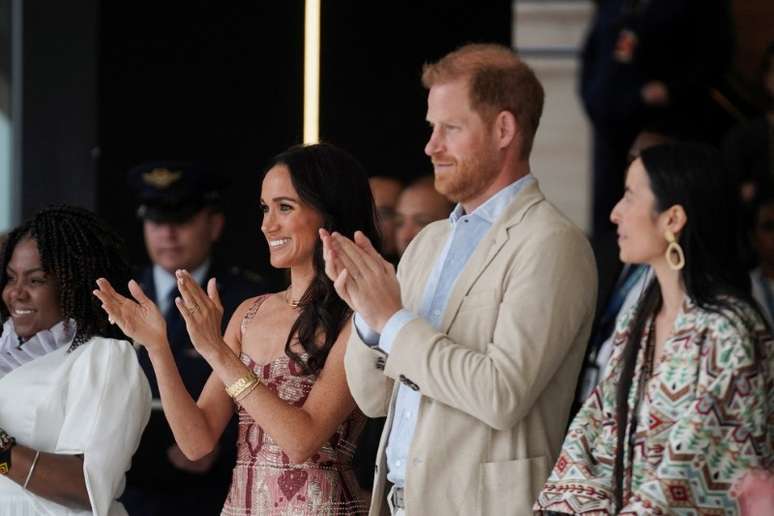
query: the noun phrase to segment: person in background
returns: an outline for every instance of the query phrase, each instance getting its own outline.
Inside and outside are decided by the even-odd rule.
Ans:
[[[759,304],[770,326],[774,327],[774,191],[768,189],[759,190],[750,208],[752,216],[750,233],[750,240],[756,255],[758,266],[750,273],[753,296]]]
[[[183,321],[172,300],[179,295],[175,273],[179,269],[187,269],[198,284],[205,285],[210,278],[216,278],[224,308],[224,325],[239,304],[245,299],[264,292],[266,288],[259,278],[219,262],[214,256],[214,248],[224,228],[225,219],[221,209],[221,193],[227,182],[215,171],[188,162],[147,162],[132,169],[128,175],[129,183],[139,199],[138,216],[142,221],[145,244],[151,264],[140,271],[136,278],[144,291],[158,306],[164,316],[173,357],[186,387],[193,396],[199,396],[211,372],[211,367],[193,347]],[[228,425],[223,438],[210,454],[195,461],[188,460],[176,444],[161,408],[158,383],[146,348],[139,348],[138,353],[142,367],[149,379],[154,400],[154,410],[127,478],[128,487],[122,500],[132,516],[162,516],[177,514],[209,516],[218,512],[228,491],[235,460],[236,418]]]
[[[762,57],[760,71],[760,84],[766,104],[765,113],[733,128],[726,136],[723,145],[724,156],[729,170],[734,174],[739,186],[740,197],[744,203],[750,203],[760,189],[774,189],[774,42],[771,42]]]
[[[665,124],[686,139],[714,142],[718,137],[717,129],[708,116],[712,102],[710,91],[722,78],[733,57],[733,36],[729,0],[706,2],[699,0],[598,0],[595,14],[581,54],[580,95],[593,129],[592,236],[596,237],[611,227],[609,213],[622,194],[627,154],[637,134],[644,128],[655,123]]]
[[[396,205],[395,234],[396,244],[399,255],[403,254],[411,241],[428,224],[448,217],[453,206],[451,202],[435,190],[433,176],[424,176],[411,183],[401,192]]]
[[[150,414],[151,392],[132,345],[118,328],[112,325],[92,294],[97,277],[108,277],[125,293],[131,271],[122,239],[88,210],[59,205],[42,210],[10,233],[0,255],[0,320],[2,327],[0,334],[0,515],[103,516],[127,515],[122,505],[116,500],[124,489],[124,477]]]
[[[369,182],[377,213],[380,232],[382,236],[382,246],[384,254],[392,263],[397,263],[398,259],[398,252],[395,237],[395,220],[396,214],[395,210],[398,198],[403,187],[403,184],[398,179],[384,176],[374,176],[369,178]]]
[[[774,339],[750,292],[749,278],[741,262],[737,241],[737,200],[733,182],[724,169],[720,153],[710,147],[696,144],[668,144],[645,149],[629,168],[625,194],[613,210],[610,218],[618,227],[621,261],[650,265],[656,275],[637,304],[618,319],[613,352],[604,380],[598,385],[571,424],[559,458],[534,507],[535,511],[574,514],[736,514],[739,508],[729,489],[748,469],[769,468],[774,460],[774,399],[771,395],[774,366]]]

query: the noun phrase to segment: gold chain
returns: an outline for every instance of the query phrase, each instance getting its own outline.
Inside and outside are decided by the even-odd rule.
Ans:
[[[284,297],[285,302],[291,307],[293,308],[297,308],[299,304],[299,300],[295,300],[290,297],[290,293],[292,286],[292,285],[286,289]]]

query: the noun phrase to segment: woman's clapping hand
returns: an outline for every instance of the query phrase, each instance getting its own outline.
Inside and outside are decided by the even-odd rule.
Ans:
[[[224,310],[217,290],[215,277],[209,280],[206,294],[188,271],[180,270],[176,273],[179,290],[182,296],[174,301],[184,318],[189,336],[194,347],[205,359],[210,353],[219,349],[225,345],[221,332],[221,324]]]
[[[110,283],[104,277],[97,280],[98,290],[94,290],[94,294],[102,303],[102,307],[108,315],[110,321],[118,326],[126,335],[145,347],[150,351],[159,346],[168,346],[165,320],[158,308],[144,293],[139,285],[133,280],[129,282],[129,291],[134,299],[130,299],[115,291]]]

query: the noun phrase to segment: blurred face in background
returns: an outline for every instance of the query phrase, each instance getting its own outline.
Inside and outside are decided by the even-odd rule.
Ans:
[[[764,79],[764,86],[769,96],[769,101],[774,101],[774,56],[770,56],[768,60],[768,67],[763,79]]]
[[[383,238],[382,246],[384,255],[389,256],[395,256],[397,252],[395,237],[395,212],[397,200],[402,188],[401,182],[393,178],[377,176],[369,179],[369,183],[373,197],[378,217],[379,228]]]
[[[432,177],[427,181],[421,181],[406,188],[399,197],[396,210],[396,242],[399,254],[403,253],[416,235],[428,224],[435,221],[447,218],[453,205],[434,189]]]
[[[219,238],[223,228],[224,218],[222,214],[206,208],[201,210],[185,222],[157,222],[145,219],[144,226],[144,236],[147,251],[152,262],[172,274],[178,269],[184,269],[191,271],[202,265],[209,256],[213,245]]]
[[[769,277],[774,277],[774,199],[758,208],[755,219],[755,224],[751,236],[752,243],[758,257],[760,265],[764,273]]]

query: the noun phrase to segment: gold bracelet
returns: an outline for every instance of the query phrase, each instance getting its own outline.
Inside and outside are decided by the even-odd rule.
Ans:
[[[251,387],[257,383],[258,379],[254,373],[251,372],[246,375],[238,379],[233,383],[225,388],[226,392],[232,399],[235,399],[247,389]]]
[[[249,386],[236,397],[234,399],[234,403],[241,403],[251,393],[257,388],[260,383],[261,382],[257,380]]]

